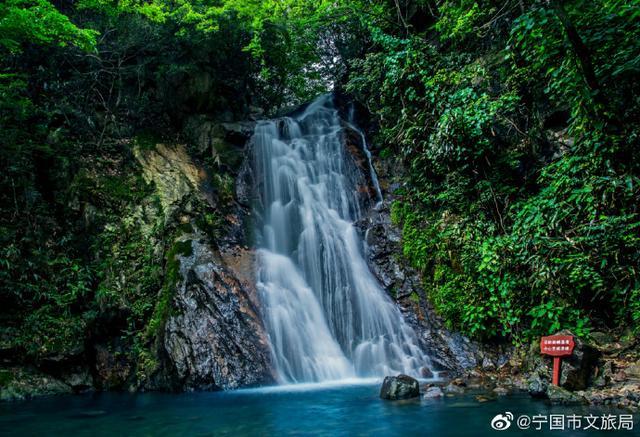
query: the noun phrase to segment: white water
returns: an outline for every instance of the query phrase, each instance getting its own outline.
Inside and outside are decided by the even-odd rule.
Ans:
[[[415,333],[404,321],[400,312],[378,283],[368,268],[362,254],[363,244],[352,224],[361,214],[356,195],[356,185],[364,182],[362,176],[347,157],[342,140],[342,126],[328,94],[317,99],[298,117],[259,122],[253,140],[255,182],[259,196],[257,233],[259,250],[258,288],[263,307],[263,317],[270,340],[273,361],[282,384],[304,382],[332,381],[353,378],[376,377],[400,373],[420,376],[423,367],[429,367],[429,358],[419,347]]]

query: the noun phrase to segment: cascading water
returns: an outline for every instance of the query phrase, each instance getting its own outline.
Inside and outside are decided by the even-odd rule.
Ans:
[[[363,245],[352,223],[361,215],[355,184],[363,177],[347,156],[343,142],[343,126],[329,94],[316,99],[301,115],[258,123],[253,138],[255,182],[259,195],[257,236],[258,240],[258,288],[263,307],[263,317],[270,341],[273,360],[281,383],[326,381],[357,377],[371,377],[402,373],[419,376],[423,368],[429,366],[429,358],[420,348],[415,334],[369,270],[362,254]]]
[[[348,116],[348,124],[350,128],[359,133],[363,150],[367,158],[368,165],[372,183],[374,187],[376,194],[376,198],[377,202],[374,209],[378,209],[382,202],[383,201],[382,194],[377,175],[373,166],[371,153],[368,148],[364,134],[360,130],[355,127],[354,112],[354,107],[352,103],[349,107]]]

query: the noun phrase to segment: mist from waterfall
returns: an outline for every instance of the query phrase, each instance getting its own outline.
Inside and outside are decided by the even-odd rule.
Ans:
[[[344,128],[330,95],[322,95],[297,116],[258,122],[253,138],[255,188],[258,196],[256,233],[258,244],[258,286],[264,322],[269,337],[273,361],[281,383],[326,381],[358,377],[375,377],[399,373],[420,376],[422,369],[429,366],[428,356],[419,347],[416,335],[368,268],[363,255],[363,244],[353,224],[361,215],[356,186],[365,184],[364,177],[346,151],[344,145]]]

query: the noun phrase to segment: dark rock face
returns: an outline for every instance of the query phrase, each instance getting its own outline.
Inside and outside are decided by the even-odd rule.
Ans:
[[[156,183],[164,211],[173,211],[166,219],[172,223],[178,213],[181,222],[189,225],[179,238],[180,244],[188,244],[190,249],[170,262],[179,262],[177,282],[173,288],[168,318],[157,340],[157,356],[160,367],[143,386],[148,389],[190,390],[195,389],[230,389],[273,381],[270,364],[270,352],[257,310],[253,251],[246,247],[247,238],[244,224],[249,214],[250,194],[248,188],[250,173],[245,162],[236,180],[235,202],[223,210],[217,211],[225,220],[224,232],[213,238],[202,229],[198,217],[204,205],[217,209],[215,199],[208,195],[205,173],[199,164],[187,154],[185,148],[156,148],[156,152],[139,153],[147,177]],[[197,134],[193,141],[197,146],[215,152],[217,147],[235,147],[249,135],[253,125],[249,123],[214,123],[195,118],[192,129]]]
[[[372,210],[355,224],[365,239],[365,254],[369,267],[380,283],[398,303],[405,318],[413,327],[420,338],[423,345],[429,353],[434,364],[440,369],[459,371],[472,368],[482,362],[479,346],[460,334],[449,331],[443,324],[426,297],[418,272],[411,268],[402,256],[401,239],[400,230],[390,222],[390,201],[389,196],[377,210]]]
[[[180,258],[180,272],[183,279],[179,285],[173,301],[173,313],[165,325],[164,348],[175,372],[180,387],[188,389],[229,389],[272,381],[269,364],[269,352],[264,332],[248,290],[211,250],[208,246],[197,241],[192,241],[193,255]]]
[[[365,153],[362,134],[354,129],[349,125],[345,123],[343,126],[343,139],[347,156],[351,158],[351,162],[358,171],[361,177],[356,183],[357,191],[356,195],[358,196],[360,202],[365,204],[371,202],[371,207],[375,202],[376,196],[376,192],[374,187],[373,178],[366,153]]]
[[[386,376],[381,387],[380,396],[382,399],[393,400],[407,399],[414,398],[419,396],[419,385],[417,380],[409,376],[402,374],[396,376]]]
[[[590,376],[598,359],[599,354],[597,350],[576,337],[573,338],[576,344],[572,356],[562,359],[562,367],[560,379],[560,385],[569,390],[582,390],[587,388]],[[557,334],[566,335],[572,335],[569,331],[562,331]]]
[[[372,272],[398,305],[406,320],[414,329],[420,338],[422,345],[429,354],[436,370],[450,370],[452,374],[460,374],[480,366],[487,371],[502,367],[508,362],[514,348],[510,345],[504,344],[483,345],[445,327],[442,319],[437,315],[433,306],[430,302],[419,272],[412,268],[403,256],[400,229],[390,221],[390,207],[395,198],[394,192],[404,184],[402,177],[406,172],[400,160],[388,159],[381,160],[374,158],[373,163],[384,198],[383,202],[375,208],[376,201],[370,169],[359,133],[345,125],[345,150],[352,158],[354,165],[361,174],[362,183],[366,185],[359,190],[362,210],[366,211],[364,216],[355,223],[365,242],[365,257]],[[351,103],[347,97],[338,93],[338,103],[344,114]],[[357,121],[361,125],[368,125],[366,117]],[[370,145],[369,149],[375,152],[375,145]]]
[[[71,389],[73,393],[82,393],[93,389],[94,383],[92,376],[85,361],[85,356],[86,352],[82,346],[79,346],[72,350],[68,350],[63,353],[58,353],[46,356],[41,359],[38,364],[38,370],[65,384]]]
[[[119,354],[115,353],[108,348],[102,345],[96,345],[95,350],[95,371],[98,381],[99,387],[103,389],[123,389],[129,381],[133,371],[133,366],[125,354]]]
[[[227,148],[238,148],[242,149],[253,133],[255,126],[255,122],[248,121],[238,122],[221,122],[217,120],[209,118],[203,115],[198,115],[190,118],[186,121],[184,128],[184,132],[191,144],[193,144],[198,152],[205,155],[216,156]]]

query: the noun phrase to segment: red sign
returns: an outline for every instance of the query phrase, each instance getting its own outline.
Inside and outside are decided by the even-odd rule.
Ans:
[[[564,356],[569,356],[572,354],[575,344],[573,337],[566,335],[553,335],[551,336],[542,337],[540,344],[542,354],[561,357]]]
[[[573,337],[566,335],[553,335],[541,338],[540,346],[542,354],[553,356],[553,379],[552,381],[555,386],[559,385],[559,380],[561,364],[561,357],[565,356],[569,356],[572,354],[575,344]]]

